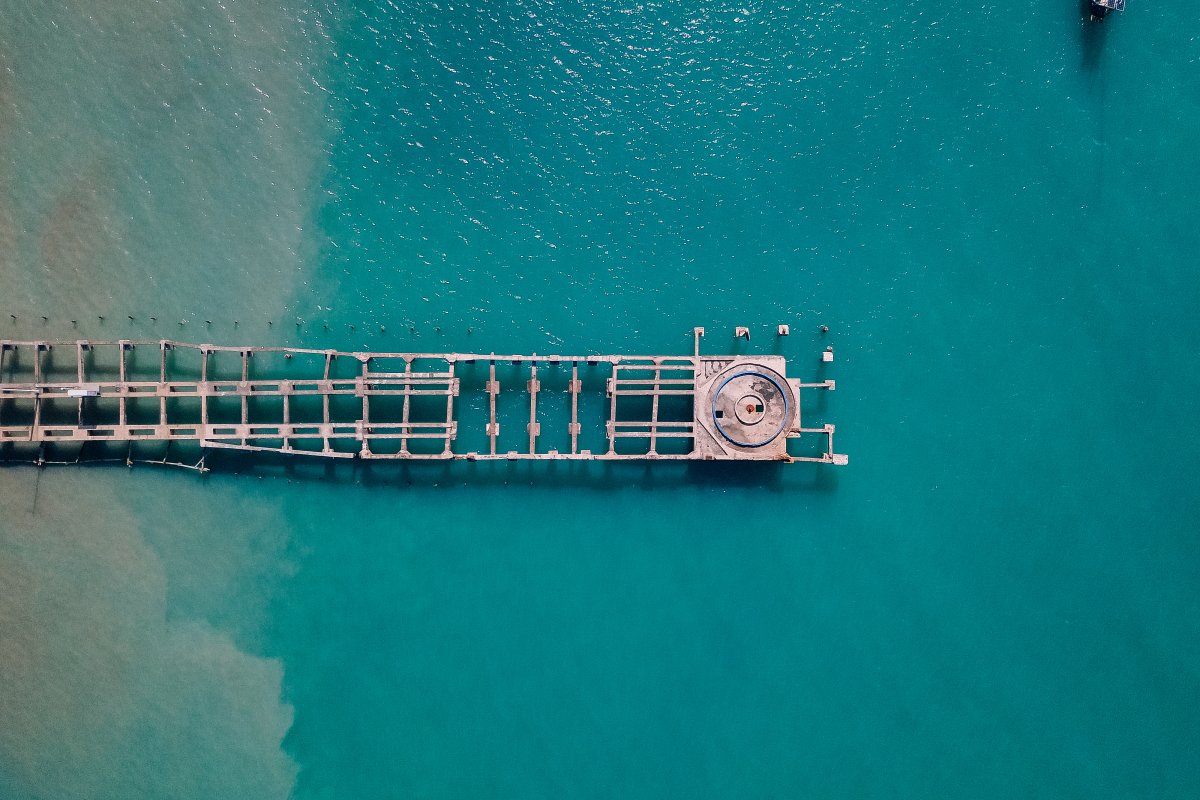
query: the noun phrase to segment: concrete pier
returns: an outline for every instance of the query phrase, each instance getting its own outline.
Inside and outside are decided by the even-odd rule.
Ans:
[[[700,355],[701,328],[696,328],[693,355],[509,355],[466,353],[384,353],[265,347],[237,347],[172,341],[0,341],[0,444],[59,447],[97,442],[191,442],[207,448],[359,459],[574,460],[715,460],[847,463],[847,456],[834,452],[834,425],[802,422],[802,402],[811,392],[835,390],[834,380],[806,383],[786,376],[787,361],[779,355]],[[557,440],[540,420],[549,380],[559,380],[557,392],[569,394],[570,421],[561,435],[561,449],[546,448],[545,439]],[[529,412],[520,449],[501,448],[501,405],[511,393],[521,397]],[[476,424],[483,450],[459,447],[462,424]],[[501,386],[498,370],[526,370],[527,380]]]

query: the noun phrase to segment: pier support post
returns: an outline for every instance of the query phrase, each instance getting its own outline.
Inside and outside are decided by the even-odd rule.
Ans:
[[[331,424],[330,413],[330,394],[332,387],[330,382],[331,366],[333,355],[331,351],[326,350],[322,383],[322,417],[323,421],[322,430],[323,453],[327,454],[333,452],[330,443],[330,428]]]
[[[159,425],[165,434],[168,423],[167,416],[166,381],[166,367],[167,351],[170,346],[166,341],[160,341],[160,358],[159,395]]]
[[[532,455],[536,453],[536,441],[540,433],[540,425],[537,421],[537,396],[540,389],[540,383],[537,377],[537,368],[535,364],[531,368],[531,378],[528,384],[528,389],[530,396],[530,420],[527,427],[529,442],[529,453]]]
[[[657,437],[660,395],[661,387],[661,358],[656,357],[654,360],[654,377],[652,400],[650,432],[650,439],[648,455],[652,456],[656,456]]]
[[[208,347],[200,347],[201,359],[200,387],[201,393],[200,399],[201,403],[201,424],[205,429],[205,436],[207,439],[207,427],[209,422],[208,398],[210,393],[208,384],[209,352]]]
[[[120,383],[118,400],[119,424],[123,429],[127,426],[127,399],[128,395],[127,352],[133,347],[133,343],[127,340],[121,340],[118,345],[119,351],[119,379]]]
[[[76,341],[76,348],[77,383],[82,385],[85,381],[84,355],[83,357],[85,343],[82,341]],[[84,411],[84,397],[79,397],[77,403],[77,425],[83,427]]]
[[[610,456],[615,454],[616,422],[617,414],[617,400],[618,394],[616,385],[619,368],[619,364],[614,364],[612,368],[612,376],[608,379],[607,388],[610,399],[610,412],[606,427],[608,443],[608,448],[607,452]]]
[[[569,431],[571,438],[571,452],[573,455],[578,453],[578,440],[581,428],[578,418],[578,409],[579,395],[581,391],[581,382],[578,377],[578,366],[577,362],[572,362],[572,375],[569,390],[571,394],[571,421]]]
[[[41,418],[42,395],[42,388],[41,356],[44,343],[35,343],[34,352],[34,411],[33,422],[30,433],[30,440],[34,441],[35,437],[40,437],[39,430]]]
[[[249,373],[249,366],[250,350],[241,350],[241,377],[239,382],[240,406],[240,420],[242,436],[241,441],[243,445],[247,445],[248,423],[248,400],[250,392]]]
[[[448,361],[448,381],[446,398],[447,402],[446,411],[446,421],[444,447],[443,455],[448,458],[453,455],[452,445],[455,435],[454,406],[454,399],[457,394],[457,379],[455,375],[455,360],[451,357]]]
[[[493,359],[489,366],[489,379],[486,387],[489,398],[489,420],[487,432],[490,440],[490,455],[497,455],[497,439],[499,431],[497,420],[497,397],[500,391],[500,385],[496,378],[495,360]]]
[[[359,378],[359,393],[361,400],[360,436],[361,442],[360,456],[366,458],[371,456],[368,437],[370,432],[369,385],[366,380],[370,367],[370,357],[362,358],[361,374]]]
[[[405,367],[404,371],[406,379],[402,386],[403,399],[402,404],[402,420],[400,454],[409,455],[409,436],[411,432],[410,419],[410,408],[412,392],[412,359],[405,357]]]

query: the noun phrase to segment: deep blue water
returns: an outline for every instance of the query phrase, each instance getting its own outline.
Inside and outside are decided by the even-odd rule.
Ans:
[[[113,7],[0,0],[0,338],[140,337],[394,350],[688,352],[692,325],[706,325],[709,352],[731,346],[734,325],[752,325],[754,347],[780,350],[815,374],[819,347],[837,347],[826,409],[850,466],[764,471],[496,466],[376,469],[241,462],[204,476],[146,468],[0,468],[0,797],[49,797],[1194,797],[1199,790],[1200,496],[1195,490],[1198,326],[1199,47],[1187,9],[1137,3],[1100,26],[1085,26],[1075,3],[938,9],[908,4],[700,4],[126,2]],[[778,346],[769,333],[782,321],[794,334]]]

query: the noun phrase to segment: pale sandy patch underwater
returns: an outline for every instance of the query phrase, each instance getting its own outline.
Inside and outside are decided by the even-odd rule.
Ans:
[[[288,797],[296,774],[296,764],[280,747],[294,714],[281,695],[282,663],[247,653],[206,620],[178,613],[200,599],[188,596],[187,578],[178,574],[169,612],[168,574],[161,552],[172,553],[172,545],[154,548],[142,531],[150,524],[179,544],[198,539],[193,526],[214,531],[212,511],[187,505],[206,500],[197,486],[179,492],[173,509],[186,516],[140,520],[125,509],[111,481],[81,472],[37,475],[30,471],[6,476],[0,530],[0,785],[10,797]],[[175,570],[202,575],[209,594],[220,591],[224,568],[200,549],[175,562]],[[219,546],[227,553],[238,534],[224,525]],[[40,496],[34,510],[34,483]]]

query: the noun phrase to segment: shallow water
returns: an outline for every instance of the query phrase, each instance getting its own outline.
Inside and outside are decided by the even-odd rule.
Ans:
[[[911,796],[1191,797],[1197,792],[1198,500],[1191,483],[1200,330],[1194,323],[1200,85],[1191,77],[1200,49],[1182,10],[1137,5],[1100,27],[1083,27],[1072,3],[1030,9],[668,3],[637,5],[326,3],[0,3],[0,337],[154,338],[399,350],[687,352],[693,324],[708,327],[707,350],[729,347],[734,324],[751,324],[754,348],[779,349],[815,375],[817,348],[833,343],[838,390],[826,401],[848,468],[765,470],[484,465],[376,468],[229,460],[208,477],[141,467],[0,468],[0,797]]]

